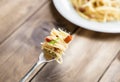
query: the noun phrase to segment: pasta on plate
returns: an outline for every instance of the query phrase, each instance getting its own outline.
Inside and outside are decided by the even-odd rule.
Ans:
[[[81,16],[87,19],[89,19],[95,21],[103,22],[116,21],[120,21],[120,0],[71,0],[72,4],[73,5],[75,9],[80,15]]]

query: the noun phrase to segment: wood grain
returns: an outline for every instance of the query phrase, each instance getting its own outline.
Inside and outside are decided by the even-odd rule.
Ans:
[[[85,30],[81,29],[83,30],[80,30],[76,33],[74,35],[74,40],[73,40],[65,54],[63,64],[59,64],[55,62],[51,62],[46,65],[32,81],[33,82],[69,82],[98,82],[99,79],[106,69],[110,64],[111,62],[117,54],[120,49],[120,34],[109,34],[99,33]],[[104,80],[103,82],[105,82]]]
[[[120,53],[119,51],[118,55],[112,63],[109,68],[100,80],[99,82],[120,82]]]
[[[73,28],[72,29],[73,24],[72,24],[67,21],[65,21],[60,15],[56,15],[60,17],[54,17],[55,15],[53,14],[58,12],[53,12],[53,10],[49,8],[53,8],[53,6],[51,7],[52,4],[51,1],[49,1],[40,9],[28,20],[17,30],[7,39],[0,45],[0,61],[1,59],[0,66],[0,82],[18,82],[31,68],[37,61],[40,53],[41,52],[40,43],[41,42],[43,41],[45,36],[49,35],[49,33],[52,28],[56,28],[61,27],[61,28],[71,32],[77,27]],[[57,20],[64,20],[63,22],[57,22]],[[67,24],[71,25],[70,26],[69,28],[65,26],[69,26]],[[52,12],[54,13],[51,13]]]
[[[15,32],[15,30],[19,28],[21,24],[22,24],[26,21],[27,21],[30,16],[34,14],[35,10],[36,11],[44,5],[42,4],[45,4],[47,0],[11,0],[13,1],[9,0],[0,0],[0,44],[4,41],[14,32]]]
[[[0,13],[0,17],[1,21],[0,22],[0,55],[0,82],[17,82],[31,69],[33,65],[37,62],[39,54],[41,53],[41,47],[40,42],[44,41],[44,37],[48,35],[49,35],[50,32],[52,28],[59,28],[59,27],[73,34],[74,39],[65,53],[67,54],[63,57],[64,62],[62,63],[64,64],[58,64],[58,63],[54,61],[49,63],[40,65],[33,75],[31,76],[29,80],[32,78],[31,82],[120,82],[120,77],[119,79],[120,73],[119,69],[120,67],[120,57],[118,53],[120,50],[120,34],[111,34],[99,33],[79,28],[69,22],[60,15],[55,8],[52,3],[52,0],[12,0],[14,1],[6,0],[1,0],[0,2],[0,6],[1,10]],[[32,76],[37,72],[39,73],[34,77]]]

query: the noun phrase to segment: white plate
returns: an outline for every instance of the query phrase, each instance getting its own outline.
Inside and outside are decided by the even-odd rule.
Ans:
[[[111,22],[103,23],[91,21],[83,18],[79,15],[78,14],[74,9],[71,3],[70,4],[70,0],[53,0],[53,2],[56,8],[61,15],[71,22],[83,28],[91,30],[100,32],[113,33],[120,33],[120,22]]]

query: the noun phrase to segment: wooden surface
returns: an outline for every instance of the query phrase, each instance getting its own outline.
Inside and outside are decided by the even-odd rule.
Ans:
[[[74,38],[65,53],[66,54],[63,58],[64,60],[62,64],[58,64],[58,63],[54,61],[49,63],[44,63],[38,67],[35,72],[29,79],[29,81],[34,82],[120,82],[120,34],[112,34],[100,33],[87,30],[78,27],[69,22],[60,15],[55,8],[51,0],[12,0],[14,1],[6,0],[1,0],[0,3],[1,10],[0,13],[0,47],[0,82],[19,82],[32,67],[37,61],[38,57],[41,52],[41,47],[40,42],[44,41],[44,37],[48,35],[52,28],[57,28],[59,27],[69,32],[73,35]]]

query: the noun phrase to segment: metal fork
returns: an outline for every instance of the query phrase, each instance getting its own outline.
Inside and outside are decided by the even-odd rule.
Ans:
[[[20,81],[21,82],[25,82],[36,69],[39,65],[46,62],[50,62],[54,60],[54,59],[49,60],[45,60],[47,59],[45,58],[43,53],[42,52],[39,56],[39,60],[37,62],[28,72]]]

